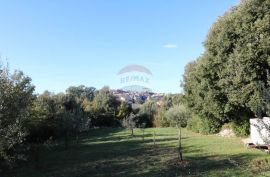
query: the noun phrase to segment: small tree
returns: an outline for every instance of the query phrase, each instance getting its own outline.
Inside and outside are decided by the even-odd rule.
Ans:
[[[189,114],[185,107],[182,105],[178,105],[169,109],[166,113],[166,115],[171,124],[171,126],[175,126],[179,129],[178,148],[179,158],[182,162],[183,159],[182,152],[182,142],[181,129],[182,127],[186,127],[187,123],[187,121]]]
[[[136,126],[136,122],[135,118],[136,120],[136,115],[133,113],[131,113],[131,114],[124,119],[123,118],[122,125],[122,126],[131,130],[131,134],[132,138],[134,136],[134,132],[133,130]]]
[[[143,135],[143,143],[144,141],[144,133],[146,125],[146,123],[143,123],[138,126],[142,129]]]

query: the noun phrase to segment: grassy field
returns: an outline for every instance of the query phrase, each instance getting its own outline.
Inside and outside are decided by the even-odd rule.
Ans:
[[[121,176],[125,177],[134,176],[144,177],[158,176],[162,177],[179,176],[241,176],[245,177],[252,176],[270,176],[268,171],[270,164],[270,156],[265,153],[258,150],[250,149],[246,149],[239,138],[224,138],[212,135],[207,136],[196,134],[183,129],[183,149],[184,163],[178,163],[177,156],[177,129],[171,128],[153,128],[145,130],[145,140],[143,141],[142,134],[142,130],[136,128],[134,138],[130,137],[130,131],[121,129],[108,129],[101,129],[91,130],[89,134],[82,137],[79,144],[74,143],[70,145],[69,150],[65,151],[63,145],[59,145],[51,149],[43,149],[40,158],[38,168],[34,168],[33,160],[5,176],[28,177],[100,177]],[[156,135],[156,144],[153,143],[153,136],[154,130]]]

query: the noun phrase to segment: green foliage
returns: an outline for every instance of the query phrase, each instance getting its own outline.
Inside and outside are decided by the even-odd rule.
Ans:
[[[12,166],[16,160],[23,158],[23,154],[20,152],[20,148],[25,137],[26,133],[22,123],[28,117],[29,113],[29,109],[34,99],[33,93],[34,87],[31,83],[31,79],[23,74],[22,72],[16,71],[12,74],[10,74],[7,68],[0,66],[0,170],[5,165]]]
[[[202,125],[202,119],[197,115],[192,114],[191,118],[189,120],[188,118],[187,124],[187,128],[188,130],[192,130],[193,132],[200,133],[200,128]]]
[[[101,112],[105,112],[116,111],[117,106],[118,108],[119,103],[110,91],[109,89],[102,88],[97,94],[94,99],[95,108]]]
[[[83,85],[81,85],[77,87],[73,86],[70,87],[66,90],[67,94],[71,95],[75,97],[81,101],[81,102],[86,99],[87,100],[91,101],[93,100],[95,96],[96,88],[92,87],[87,87]]]
[[[155,122],[156,126],[161,127],[170,127],[170,123],[165,114],[166,114],[166,110],[162,108],[160,108],[157,113],[155,117]]]
[[[116,98],[110,91],[108,87],[104,87],[96,93],[95,97],[94,97],[93,101],[85,100],[83,101],[82,105],[82,109],[86,112],[88,116],[91,121],[91,126],[96,126],[100,127],[105,126],[117,126],[121,125],[119,120],[121,116],[124,116],[125,112],[125,105],[122,104],[122,108],[121,106],[121,102],[119,102]]]
[[[51,96],[51,93],[47,92],[44,93],[44,94],[37,97],[33,103],[32,108],[31,106],[29,117],[24,122],[24,126],[27,130],[28,134],[26,138],[28,142],[35,143],[42,143],[55,136],[55,134],[56,126],[54,121],[55,115],[55,103]]]
[[[264,93],[268,93],[270,88],[269,81],[270,62],[269,58],[270,44],[270,18],[269,14],[270,8],[270,2],[263,0],[244,0],[237,6],[226,13],[215,22],[211,28],[205,42],[205,53],[196,61],[187,65],[184,76],[184,81],[183,85],[185,94],[185,99],[188,106],[194,112],[205,117],[211,121],[223,123],[240,118],[237,115],[248,114],[247,119],[254,116],[261,117],[267,114],[269,107],[269,97]]]
[[[210,120],[212,119],[202,117],[195,114],[193,114],[190,119],[189,119],[187,123],[187,127],[188,129],[198,133],[205,134],[211,134],[218,133],[220,131],[221,127],[221,122],[218,121],[214,119]]]
[[[176,105],[183,104],[184,101],[183,96],[182,94],[169,94],[165,95],[163,100],[164,104],[164,106],[168,109],[173,106]]]
[[[167,112],[166,110],[165,116],[167,120],[170,124],[170,126],[182,127],[186,127],[187,123],[188,118],[189,120],[190,115],[186,108],[185,109],[184,105],[179,105],[171,107]]]
[[[184,98],[185,97],[181,94],[166,94],[163,99],[157,103],[156,104],[155,108],[154,121],[154,126],[159,127],[167,127],[171,126],[172,122],[167,118],[166,113],[170,108],[180,106],[178,105],[183,105],[185,101]]]
[[[248,120],[243,120],[241,121],[234,121],[232,125],[233,130],[236,136],[243,137],[245,137],[249,135],[250,131],[250,125]]]
[[[122,101],[119,107],[118,108],[117,118],[121,120],[125,118],[125,117],[129,115],[132,110],[131,105],[130,105],[127,103]]]
[[[139,110],[137,114],[137,126],[139,127],[143,124],[147,127],[152,127],[153,125],[154,117],[156,113],[156,106],[155,102],[151,101],[152,100],[147,100],[146,102],[139,107]]]
[[[122,122],[122,126],[126,128],[132,129],[136,127],[136,115],[132,113],[129,114],[131,115],[129,115],[125,118],[124,118]]]
[[[200,126],[200,130],[199,128],[200,133],[205,134],[214,134],[219,132],[221,128],[222,123],[219,121],[215,119],[203,118],[201,123]]]

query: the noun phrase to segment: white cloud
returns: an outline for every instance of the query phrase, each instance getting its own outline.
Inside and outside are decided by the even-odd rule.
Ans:
[[[177,48],[177,45],[175,44],[167,44],[162,47],[166,48]]]

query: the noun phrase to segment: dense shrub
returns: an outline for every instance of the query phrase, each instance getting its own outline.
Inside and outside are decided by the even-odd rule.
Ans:
[[[187,125],[187,129],[188,129],[194,132],[199,133],[200,131],[199,132],[199,127],[201,127],[202,122],[199,116],[194,114],[193,114],[189,120],[188,119]]]
[[[115,119],[113,114],[111,113],[104,113],[102,114],[98,114],[96,117],[96,118],[91,119],[91,122],[92,126],[101,127],[117,127],[121,125],[121,122],[117,119]]]
[[[188,120],[187,127],[188,129],[198,133],[205,134],[211,134],[218,133],[220,130],[222,125],[220,121],[214,119],[210,119],[198,116],[199,115],[192,115],[190,119]]]
[[[139,113],[138,115],[137,113],[136,120],[136,127],[152,127],[153,123],[153,122],[151,118],[148,114],[144,113]]]
[[[218,133],[220,131],[222,124],[220,121],[213,119],[208,119],[204,118],[203,117],[202,122],[200,129],[201,132],[199,133],[206,134],[211,134]]]
[[[142,127],[143,124],[146,127],[152,127],[154,122],[154,117],[156,113],[156,106],[155,102],[151,100],[147,100],[144,104],[140,105],[139,104],[138,110],[135,110],[134,112],[136,115],[136,126],[138,127]]]
[[[159,110],[156,116],[155,117],[155,126],[162,127],[170,127],[170,123],[166,116],[165,115],[166,111],[164,108],[163,110]]]
[[[248,120],[243,120],[241,121],[237,121],[233,122],[232,127],[234,132],[236,136],[244,137],[249,135],[250,131],[250,125]]]

